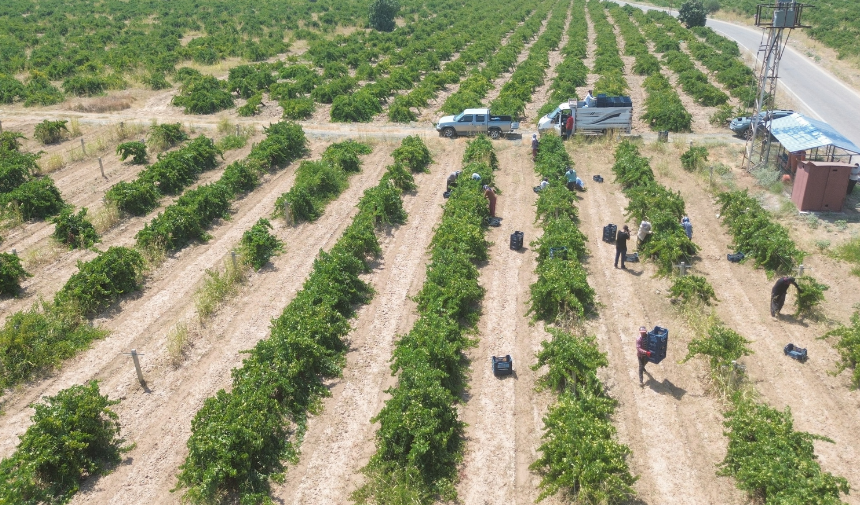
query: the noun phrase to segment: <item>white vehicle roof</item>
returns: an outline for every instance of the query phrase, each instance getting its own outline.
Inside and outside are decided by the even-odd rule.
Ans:
[[[473,108],[469,109],[465,109],[462,114],[488,114],[490,109],[486,108]]]

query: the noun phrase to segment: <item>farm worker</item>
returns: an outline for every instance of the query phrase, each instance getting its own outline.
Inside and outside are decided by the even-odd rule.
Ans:
[[[847,189],[847,194],[851,194],[855,186],[860,179],[860,163],[856,163],[852,169]]]
[[[484,192],[484,196],[488,199],[489,203],[489,212],[491,218],[495,218],[496,199],[496,195],[492,188],[488,185],[484,185],[483,188]]]
[[[541,191],[545,190],[549,185],[548,179],[544,177],[539,186],[540,190]]]
[[[567,117],[565,114],[561,114],[560,117],[559,123],[560,127],[560,135],[563,140],[566,138],[566,121]]]
[[[794,285],[799,291],[800,289],[793,277],[784,276],[777,280],[772,289],[771,298],[771,304],[770,309],[772,317],[777,317],[783,307],[788,289],[790,285]]]
[[[595,100],[592,94],[592,90],[588,90],[588,92],[584,100],[585,102],[585,106],[588,107],[593,107],[595,103]]]
[[[446,190],[451,191],[457,184],[457,179],[461,173],[461,171],[455,171],[450,174],[447,179],[446,184]]]
[[[639,375],[640,385],[643,385],[643,372],[646,372],[645,367],[647,365],[651,352],[646,349],[647,345],[647,331],[644,326],[640,326],[639,331],[639,335],[636,340],[636,347],[639,366],[638,371]]]
[[[692,240],[693,231],[691,222],[688,216],[684,216],[681,220],[681,224],[688,238],[688,239]]]
[[[577,177],[576,180],[575,184],[577,189],[584,192],[585,191],[584,182],[581,178]]]
[[[576,182],[578,178],[575,170],[569,165],[565,173],[565,177],[567,182],[566,185],[569,190],[572,191],[575,189]]]
[[[616,253],[614,263],[615,268],[618,268],[618,260],[621,259],[621,268],[626,270],[625,264],[627,249],[627,242],[630,238],[629,226],[624,225],[622,229],[617,232],[616,239]]]
[[[648,239],[652,232],[652,226],[650,222],[646,218],[641,221],[637,236],[638,240],[638,245],[641,246]]]
[[[471,177],[473,181],[479,181],[481,180],[481,176],[477,173],[473,173]]]
[[[536,161],[538,150],[539,142],[537,138],[537,134],[533,134],[532,137],[531,145],[532,151],[533,161]]]
[[[574,126],[574,120],[573,115],[569,115],[566,121],[566,125],[567,137],[565,138],[569,138],[572,135]]]

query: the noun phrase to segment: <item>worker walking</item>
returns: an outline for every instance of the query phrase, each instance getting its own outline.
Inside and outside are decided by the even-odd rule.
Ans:
[[[787,292],[790,285],[794,285],[799,291],[800,289],[793,277],[784,276],[777,280],[772,289],[770,311],[772,317],[777,317],[779,314],[785,302]]]
[[[616,239],[616,253],[614,263],[615,268],[618,268],[618,261],[620,256],[621,262],[621,268],[626,269],[625,263],[627,250],[627,242],[630,238],[630,232],[628,226],[624,225],[622,229],[617,232]]]
[[[489,203],[489,208],[490,218],[495,218],[496,200],[496,195],[492,188],[488,185],[484,185],[483,188],[484,192],[484,196],[488,199]]]
[[[684,216],[681,220],[681,226],[683,227],[684,231],[688,238],[688,239],[692,240],[693,228],[690,220],[688,216]]]
[[[533,161],[536,161],[537,156],[538,152],[539,142],[537,138],[537,134],[533,134],[532,137],[531,145],[532,151]]]
[[[639,334],[636,340],[636,349],[639,366],[638,371],[640,386],[644,385],[643,380],[643,373],[647,373],[645,368],[649,360],[651,353],[647,348],[647,330],[644,326],[640,326],[639,330]]]

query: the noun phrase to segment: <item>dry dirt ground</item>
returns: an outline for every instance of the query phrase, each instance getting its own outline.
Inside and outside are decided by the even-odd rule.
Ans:
[[[413,297],[423,283],[427,244],[440,217],[445,177],[460,166],[466,139],[442,140],[426,126],[328,124],[324,118],[302,124],[311,139],[311,160],[333,141],[354,137],[375,146],[348,188],[317,222],[291,227],[276,221],[274,233],[286,242],[286,252],[249,278],[241,293],[202,326],[195,323],[192,295],[208,269],[220,268],[244,230],[272,212],[275,199],[293,185],[296,163],[269,177],[259,188],[234,203],[231,217],[212,228],[212,239],[172,255],[150,272],[142,292],[126,299],[95,321],[112,333],[50,375],[3,394],[0,430],[0,458],[12,454],[33,413],[28,404],[74,384],[98,378],[103,392],[122,401],[116,407],[125,437],[137,446],[114,473],[86,483],[72,503],[179,503],[179,496],[169,493],[185,455],[191,420],[205,399],[230,383],[229,371],[241,363],[241,352],[269,334],[269,322],[291,300],[309,272],[317,250],[331,247],[350,220],[362,191],[377,183],[401,137],[415,133],[425,138],[435,158],[429,173],[416,176],[417,190],[403,199],[409,222],[383,231],[381,259],[367,279],[378,292],[371,303],[357,311],[343,378],[334,381],[321,413],[310,420],[299,463],[288,470],[285,483],[273,488],[278,503],[341,504],[362,481],[358,471],[373,453],[375,426],[368,420],[379,411],[394,380],[388,367],[394,340],[415,322]],[[640,504],[742,504],[748,502],[731,479],[715,476],[715,466],[725,455],[721,402],[709,393],[705,365],[695,360],[682,365],[690,330],[665,295],[669,281],[654,277],[651,264],[633,264],[627,272],[610,267],[613,246],[600,241],[603,224],[623,224],[626,200],[610,174],[614,141],[571,142],[568,147],[588,188],[578,203],[582,229],[589,239],[588,277],[601,302],[599,316],[586,324],[611,362],[602,377],[619,403],[616,419],[620,440],[632,448],[631,469],[640,479],[635,486]],[[540,478],[529,471],[542,431],[542,417],[553,396],[533,391],[537,373],[529,370],[546,332],[526,316],[529,286],[534,280],[535,255],[527,245],[520,253],[508,249],[508,234],[524,230],[527,244],[541,234],[533,218],[536,177],[522,137],[495,142],[501,168],[497,175],[501,227],[489,229],[490,260],[481,267],[481,285],[487,290],[479,326],[479,345],[467,353],[472,362],[470,386],[460,413],[469,426],[458,488],[461,501],[468,504],[533,503]],[[815,339],[827,330],[827,323],[770,318],[767,307],[770,279],[749,265],[733,265],[724,260],[730,242],[704,178],[682,171],[678,159],[690,141],[703,142],[704,133],[723,138],[711,148],[712,160],[736,167],[740,153],[737,141],[703,125],[696,135],[676,136],[673,144],[644,144],[659,180],[684,195],[702,251],[694,266],[718,291],[717,315],[753,342],[754,355],[743,359],[764,401],[777,408],[790,407],[798,429],[829,436],[835,443],[815,443],[823,468],[845,477],[859,490],[858,445],[860,393],[849,390],[846,375],[830,376],[836,354],[828,343]],[[245,121],[232,112],[216,117],[187,116],[169,104],[173,92],[132,91],[117,94],[129,97],[131,109],[100,113],[71,112],[62,106],[41,109],[3,108],[3,127],[32,137],[34,125],[45,118],[78,118],[86,144],[109,139],[119,123],[178,122],[213,136],[220,118],[257,129],[246,148],[228,152],[219,168],[203,175],[199,184],[216,180],[228,162],[243,158],[277,113]],[[76,261],[90,259],[96,253],[65,251],[51,244],[49,223],[25,223],[3,231],[3,250],[18,249],[34,276],[26,281],[24,297],[0,300],[2,315],[27,307],[41,296],[48,300],[76,270]],[[117,160],[110,142],[101,152],[104,178],[92,153],[51,173],[66,200],[98,216],[104,192],[118,181],[132,179],[140,169]],[[815,277],[830,286],[824,310],[827,317],[844,323],[860,297],[859,283],[845,264],[815,253],[807,261]],[[670,356],[659,366],[650,366],[646,387],[638,387],[633,335],[640,324],[670,327]],[[815,228],[788,212],[780,215],[800,244],[811,252],[814,240],[832,239],[834,246],[857,231],[856,211],[846,231],[824,224]],[[135,234],[153,215],[120,221],[104,233],[102,247],[133,244]],[[171,362],[166,335],[183,321],[191,324],[192,347],[178,367]],[[488,356],[511,353],[518,373],[502,381],[492,377]],[[131,347],[140,350],[150,392],[141,392],[126,354]],[[789,341],[809,348],[811,359],[803,365],[782,356],[782,346]],[[24,147],[66,157],[81,142],[76,138],[46,149],[29,140]],[[735,168],[733,184],[752,187],[752,179]],[[697,118],[708,117],[710,110],[687,104]],[[648,139],[652,134],[638,121],[633,132]],[[636,77],[627,76],[635,95],[640,87]],[[595,173],[607,178],[604,184],[590,182]],[[535,100],[526,112],[533,115],[542,102]],[[534,96],[547,95],[548,81]],[[855,494],[845,501],[860,503]]]

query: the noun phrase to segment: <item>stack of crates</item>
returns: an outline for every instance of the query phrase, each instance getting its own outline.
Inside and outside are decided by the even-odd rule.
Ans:
[[[651,352],[649,359],[649,362],[658,364],[666,357],[668,336],[668,329],[657,326],[655,326],[654,329],[647,334],[647,350]]]
[[[609,243],[614,243],[616,239],[617,229],[617,225],[609,224],[603,227],[603,236],[602,240]]]

